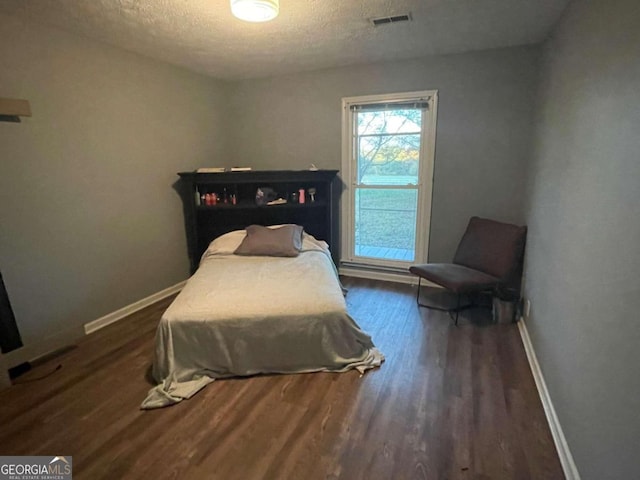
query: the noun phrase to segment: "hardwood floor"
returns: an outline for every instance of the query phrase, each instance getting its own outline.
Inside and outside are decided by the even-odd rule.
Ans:
[[[348,310],[386,356],[383,366],[360,377],[356,370],[340,374],[324,373],[264,376],[216,381],[192,398],[172,407],[145,412],[138,409],[150,386],[146,379],[157,321],[172,299],[167,299],[82,339],[76,348],[47,361],[17,380],[22,383],[0,393],[0,455],[72,455],[74,479],[160,478],[199,479],[557,479],[564,478],[515,324],[490,325],[486,309],[461,312],[460,327],[455,327],[445,313],[416,308],[414,286],[346,278]],[[60,363],[63,368],[40,380],[31,381],[54,370]]]

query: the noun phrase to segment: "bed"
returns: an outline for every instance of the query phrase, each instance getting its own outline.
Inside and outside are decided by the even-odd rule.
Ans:
[[[198,269],[163,315],[157,328],[152,375],[157,383],[140,406],[144,409],[164,407],[189,398],[215,379],[269,373],[338,372],[356,369],[361,373],[382,363],[385,357],[375,347],[371,339],[348,314],[342,289],[326,243],[302,232],[297,256],[235,255],[235,251],[249,238],[248,229],[230,232],[214,240],[203,255]]]

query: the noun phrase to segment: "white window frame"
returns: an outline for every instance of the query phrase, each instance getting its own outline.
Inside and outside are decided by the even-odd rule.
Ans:
[[[342,98],[342,167],[340,175],[345,186],[341,199],[341,267],[372,267],[392,271],[407,271],[409,264],[426,263],[428,256],[435,153],[436,126],[437,120],[438,90],[427,90],[400,93],[347,97]],[[377,103],[382,104],[425,101],[427,99],[429,107],[423,117],[420,157],[416,234],[416,258],[404,267],[397,267],[400,262],[369,258],[356,257],[354,253],[355,223],[355,197],[354,193],[357,179],[357,167],[355,159],[356,146],[355,141],[353,112],[351,107],[355,105]]]

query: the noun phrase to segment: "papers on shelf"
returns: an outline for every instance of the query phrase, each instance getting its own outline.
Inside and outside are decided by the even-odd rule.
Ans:
[[[267,205],[275,205],[286,204],[287,202],[287,200],[282,198],[278,198],[267,203]]]
[[[228,169],[224,167],[201,167],[196,170],[197,173],[216,173],[233,172],[237,172],[252,171],[252,167],[232,167]]]

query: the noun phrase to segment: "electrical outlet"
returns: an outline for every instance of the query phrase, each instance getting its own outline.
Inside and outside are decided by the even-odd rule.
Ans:
[[[531,301],[528,299],[526,299],[525,298],[523,315],[525,319],[528,319],[530,315],[531,307]]]

